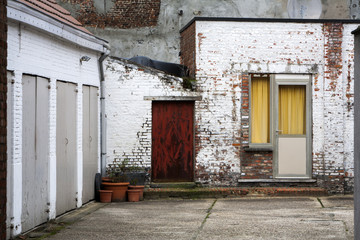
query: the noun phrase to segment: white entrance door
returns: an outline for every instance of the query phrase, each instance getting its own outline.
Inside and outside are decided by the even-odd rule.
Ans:
[[[309,75],[276,75],[275,78],[275,103],[277,104],[275,118],[276,116],[275,127],[276,131],[275,135],[276,141],[276,147],[275,160],[276,167],[275,176],[278,178],[309,178],[311,174],[310,135],[311,129],[310,102],[311,96],[310,79]]]

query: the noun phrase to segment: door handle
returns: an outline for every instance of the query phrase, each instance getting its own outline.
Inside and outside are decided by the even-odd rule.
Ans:
[[[276,130],[276,133],[278,133],[282,132],[282,130]]]

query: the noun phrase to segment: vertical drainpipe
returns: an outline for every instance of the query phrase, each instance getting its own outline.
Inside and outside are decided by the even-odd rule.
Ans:
[[[108,55],[109,57],[110,51],[109,46],[104,46],[105,51],[102,54],[98,61],[99,61],[100,82],[100,105],[101,123],[100,132],[101,138],[100,142],[101,148],[101,158],[100,165],[102,177],[105,173],[106,157],[106,127],[105,106],[105,89],[104,91],[105,86],[105,82],[103,66],[103,62]]]

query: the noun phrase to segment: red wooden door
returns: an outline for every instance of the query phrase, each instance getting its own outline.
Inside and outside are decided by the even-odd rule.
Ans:
[[[190,101],[156,101],[152,103],[152,182],[186,182],[193,181],[193,136],[194,102]]]

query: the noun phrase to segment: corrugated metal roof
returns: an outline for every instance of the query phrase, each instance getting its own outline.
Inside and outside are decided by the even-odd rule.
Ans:
[[[77,29],[87,33],[93,35],[93,34],[83,27],[83,25],[73,17],[71,16],[70,12],[65,9],[59,5],[57,4],[56,0],[18,0],[18,1],[39,11],[47,15],[52,17],[57,20],[63,23],[71,26]]]

